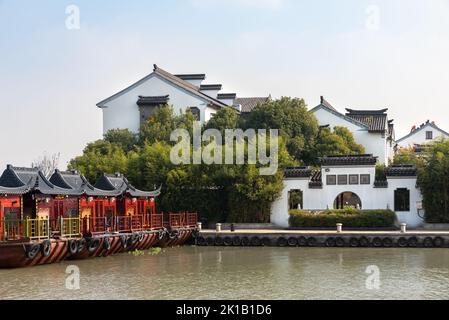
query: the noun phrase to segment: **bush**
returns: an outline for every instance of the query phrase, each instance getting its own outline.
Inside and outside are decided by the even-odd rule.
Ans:
[[[344,227],[357,228],[379,228],[394,227],[396,216],[394,212],[390,210],[356,210],[351,208],[340,210],[328,210],[321,212],[313,212],[297,210],[291,210],[289,221],[291,227],[304,228],[324,227],[327,228],[335,228],[337,223],[342,223]]]

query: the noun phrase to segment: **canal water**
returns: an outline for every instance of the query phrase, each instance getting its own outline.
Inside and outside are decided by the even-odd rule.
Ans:
[[[395,249],[309,248],[236,248],[184,247],[164,250],[155,256],[147,252],[139,256],[124,254],[118,256],[14,270],[0,270],[0,299],[205,299],[403,299],[449,299],[449,249]],[[77,270],[79,270],[79,289],[74,291],[77,287]]]

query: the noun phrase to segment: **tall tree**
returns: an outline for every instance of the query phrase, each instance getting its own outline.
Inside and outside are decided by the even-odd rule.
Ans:
[[[428,147],[424,154],[417,163],[419,168],[418,183],[423,196],[423,204],[425,211],[427,223],[449,223],[449,140],[444,141],[439,141],[428,145]]]

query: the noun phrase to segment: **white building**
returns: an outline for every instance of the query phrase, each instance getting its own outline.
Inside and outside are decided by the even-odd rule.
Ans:
[[[321,96],[321,104],[310,111],[317,117],[320,126],[328,126],[331,128],[338,126],[346,127],[351,131],[357,143],[364,146],[366,153],[372,154],[378,158],[380,163],[387,164],[389,159],[394,156],[394,129],[393,120],[389,120],[387,113],[388,109],[376,110],[360,110],[348,109],[346,114],[341,113]]]
[[[222,84],[202,84],[206,78],[206,74],[194,74],[174,75],[154,65],[154,69],[152,73],[125,89],[102,101],[96,105],[103,110],[103,133],[113,129],[128,129],[134,132],[138,132],[141,124],[147,120],[158,106],[166,104],[173,106],[175,114],[180,114],[190,110],[203,122],[207,122],[219,109],[228,106],[232,106],[243,113],[250,112],[256,103],[265,101],[269,98],[239,98],[233,93],[219,93],[222,89]]]
[[[412,229],[420,226],[425,222],[421,217],[424,213],[421,212],[422,196],[420,191],[417,187],[417,173],[416,168],[409,166],[394,166],[386,169],[386,178],[381,181],[376,181],[376,171],[375,167],[377,159],[371,155],[361,155],[357,156],[338,156],[326,157],[321,160],[322,166],[320,170],[314,171],[308,167],[294,168],[287,169],[285,173],[284,187],[281,197],[272,204],[271,222],[282,227],[289,227],[289,209],[299,209],[314,211],[322,211],[328,209],[341,209],[347,206],[368,210],[389,209],[395,211],[399,223],[407,223]]]
[[[430,142],[443,138],[445,139],[449,139],[449,133],[445,131],[440,128],[433,122],[427,121],[427,122],[418,127],[414,126],[409,134],[396,141],[396,144],[398,148],[418,147]]]

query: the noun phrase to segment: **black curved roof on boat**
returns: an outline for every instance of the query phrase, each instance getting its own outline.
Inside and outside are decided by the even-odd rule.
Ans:
[[[25,168],[13,167],[12,165],[8,165],[6,170],[5,170],[0,178],[0,194],[25,194],[29,192],[36,191],[48,195],[71,195],[76,196],[80,195],[79,190],[61,188],[61,187],[55,185],[49,181],[39,169],[35,168]]]
[[[88,180],[79,172],[74,170],[72,171],[63,171],[55,170],[54,174],[50,177],[50,182],[59,187],[64,189],[71,190],[75,190],[82,194],[89,196],[95,196],[116,197],[121,195],[122,193],[117,190],[103,190],[96,188],[90,184]]]
[[[127,193],[128,194],[133,197],[155,197],[159,196],[161,192],[161,188],[151,192],[145,191],[140,190],[131,185],[129,181],[120,173],[114,174],[104,174],[99,178],[94,186],[95,187],[102,190],[115,191],[113,190],[119,191],[123,194]]]

